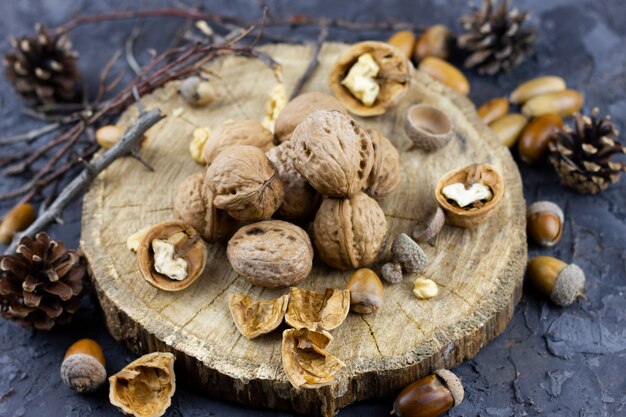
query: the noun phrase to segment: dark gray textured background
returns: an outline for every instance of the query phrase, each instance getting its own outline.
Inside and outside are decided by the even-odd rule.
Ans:
[[[626,416],[626,407],[626,223],[626,179],[597,196],[581,196],[561,187],[557,176],[549,166],[528,167],[520,163],[526,200],[549,199],[561,205],[567,217],[563,239],[557,247],[547,250],[530,247],[530,256],[547,253],[578,264],[588,273],[587,298],[567,308],[557,308],[526,287],[523,299],[506,331],[471,360],[456,368],[466,387],[466,400],[449,416]],[[532,11],[533,22],[541,27],[536,55],[510,73],[493,78],[470,75],[473,100],[479,104],[492,97],[507,94],[518,83],[538,75],[553,74],[564,76],[570,86],[584,91],[587,111],[596,106],[612,114],[621,130],[625,128],[626,104],[626,1],[622,0],[516,0],[517,7]],[[65,349],[78,338],[91,337],[100,342],[106,354],[109,374],[117,371],[134,357],[110,338],[93,304],[88,301],[70,326],[47,333],[30,331],[0,320],[0,416],[118,416],[118,411],[108,403],[106,390],[87,396],[78,395],[61,384],[58,372]],[[457,28],[457,18],[466,10],[467,0],[426,0],[294,1],[269,1],[271,11],[278,16],[297,13],[343,17],[363,21],[395,17],[425,24],[444,23]],[[0,2],[0,51],[9,48],[8,35],[30,34],[35,21],[57,26],[74,14],[180,4],[166,1],[125,2],[121,0],[92,2],[86,0],[6,1]],[[82,73],[93,91],[100,69],[116,49],[121,49],[134,24],[129,21],[92,25],[75,30],[70,34],[79,53]],[[167,416],[283,416],[289,414],[251,409],[198,396],[181,381]],[[0,136],[21,132],[37,125],[20,114],[21,102],[15,97],[4,78],[0,82]],[[151,47],[163,50],[183,20],[153,18],[142,20],[143,36],[137,41],[136,52]],[[65,225],[53,227],[52,234],[72,246],[77,245],[80,231],[80,204],[74,204],[65,212]],[[204,2],[209,10],[258,18],[258,3],[250,0]],[[387,416],[393,400],[360,403],[341,411],[340,416]],[[385,38],[389,33],[355,34],[343,31],[331,31],[331,39],[353,41],[374,37]],[[299,30],[294,33],[303,40],[316,38],[316,30]],[[2,178],[0,192],[16,186],[20,181]],[[116,68],[123,69],[126,64],[122,59]],[[0,148],[1,154],[17,148]],[[138,60],[145,61],[146,55],[138,54]],[[9,208],[0,204],[0,214]]]

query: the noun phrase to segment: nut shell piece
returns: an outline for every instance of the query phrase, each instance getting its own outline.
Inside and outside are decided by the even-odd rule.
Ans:
[[[346,270],[367,266],[375,262],[385,241],[388,229],[384,212],[375,200],[363,193],[360,193],[349,199],[327,199],[323,201],[316,215],[313,226],[313,234],[315,246],[319,255],[324,262],[337,269]]]
[[[415,226],[412,235],[415,240],[419,242],[428,242],[435,238],[439,234],[445,223],[445,214],[440,206],[436,206],[435,213],[430,217],[425,224]]]
[[[305,328],[313,331],[324,330],[331,330],[336,328],[343,323],[350,309],[350,290],[327,289],[324,293],[293,287],[290,289],[290,298],[285,320],[290,326],[299,329]]]
[[[372,141],[374,153],[374,160],[370,174],[367,181],[365,192],[374,198],[382,198],[393,192],[398,186],[400,182],[400,176],[399,153],[393,144],[377,129],[373,129],[369,131]]]
[[[228,215],[225,211],[218,209],[213,205],[214,196],[205,181],[204,173],[197,173],[188,177],[180,184],[173,203],[173,210],[176,217],[191,226],[199,232],[203,239],[209,242],[213,242],[222,240],[228,237],[231,233],[235,225],[234,219]]]
[[[156,352],[142,356],[129,364],[116,374],[109,378],[110,387],[109,398],[111,404],[117,407],[125,414],[137,417],[159,417],[163,415],[171,403],[171,398],[175,392],[174,355],[166,352]]]
[[[403,271],[412,273],[421,271],[426,266],[427,256],[418,244],[405,233],[401,233],[394,239],[391,250],[395,261],[399,263],[402,267]]]
[[[289,140],[296,127],[310,114],[318,110],[339,111],[347,115],[347,109],[341,102],[334,97],[330,95],[318,92],[307,92],[297,96],[292,100],[288,102],[278,116],[275,123],[275,135],[278,141],[282,143]]]
[[[203,148],[202,156],[207,165],[210,165],[221,152],[228,147],[234,145],[248,145],[258,147],[264,152],[270,149],[273,145],[273,134],[256,120],[245,120],[241,121],[228,122],[217,127],[213,130]]]
[[[335,97],[347,107],[350,112],[358,116],[367,117],[384,114],[389,109],[397,104],[407,92],[410,84],[412,65],[401,50],[387,43],[371,41],[356,43],[341,55],[331,70],[329,77],[329,85]],[[380,69],[377,79],[381,88],[373,106],[366,106],[360,101],[341,83],[357,60],[364,54],[370,54]]]
[[[140,271],[143,277],[149,284],[166,291],[179,291],[188,287],[202,275],[205,269],[208,257],[208,252],[205,244],[198,233],[192,226],[180,221],[167,221],[154,226],[146,232],[137,250],[137,259]],[[157,272],[154,266],[154,253],[152,247],[152,241],[156,239],[167,240],[174,237],[180,237],[174,244],[176,255],[184,259],[187,264],[187,273],[185,278],[179,281]]]
[[[293,161],[294,157],[293,150],[293,145],[291,141],[287,141],[278,146],[271,148],[266,154],[270,161],[275,165],[278,175],[284,186],[284,198],[282,204],[275,213],[275,216],[296,222],[303,221],[309,221],[317,210],[321,202],[321,196],[295,168]]]
[[[556,280],[554,287],[550,296],[551,300],[556,304],[560,306],[566,306],[572,304],[584,291],[585,280],[585,275],[581,268],[574,264],[569,264],[560,272]]]
[[[289,295],[284,295],[276,299],[270,300],[255,300],[248,296],[243,294],[230,294],[228,299],[230,312],[237,328],[246,338],[251,339],[270,332],[277,328],[282,323],[289,301]]]
[[[277,220],[269,220],[247,225],[238,230],[228,243],[227,256],[234,270],[240,274],[252,284],[270,288],[291,286],[302,282],[309,274],[312,268],[313,250],[308,234],[301,228],[288,222]]]
[[[256,147],[247,145],[235,145],[224,150],[209,167],[206,172],[206,178],[208,186],[215,196],[213,202],[215,207],[225,210],[235,219],[243,221],[255,221],[271,217],[281,204],[284,196],[284,190],[282,182],[278,177],[275,167],[262,150]]]
[[[281,350],[283,370],[291,384],[296,388],[303,388],[312,389],[322,387],[332,383],[337,373],[346,365],[325,349],[332,339],[331,335],[325,332],[316,332],[305,329],[288,329],[283,332],[282,346]]]
[[[435,189],[435,198],[440,207],[445,211],[447,220],[451,224],[459,227],[470,228],[475,226],[487,220],[488,217],[495,212],[500,205],[505,191],[504,180],[498,171],[492,166],[488,164],[473,164],[451,171],[442,177],[438,182]],[[484,203],[481,207],[475,207],[469,206],[465,208],[461,208],[449,202],[443,194],[442,189],[449,184],[460,183],[470,185],[476,183],[481,183],[489,187],[492,192],[492,198]]]
[[[365,186],[371,171],[374,159],[374,151],[370,135],[350,117],[336,111],[329,111],[321,110],[310,114],[303,122],[299,124],[293,133],[292,138],[294,157],[293,163],[296,168],[318,192],[331,197],[350,197],[357,193]]]
[[[405,123],[405,131],[415,148],[421,149],[427,152],[431,152],[440,149],[450,142],[454,136],[452,124],[449,118],[441,111],[433,107],[419,104],[410,107],[407,112]]]

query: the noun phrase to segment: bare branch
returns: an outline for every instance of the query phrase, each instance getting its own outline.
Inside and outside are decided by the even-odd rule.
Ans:
[[[320,32],[318,37],[315,43],[311,59],[309,64],[306,70],[303,74],[298,80],[290,96],[290,100],[299,95],[302,89],[315,70],[319,64],[319,55],[322,46],[328,35],[328,26],[324,24],[320,26]]]

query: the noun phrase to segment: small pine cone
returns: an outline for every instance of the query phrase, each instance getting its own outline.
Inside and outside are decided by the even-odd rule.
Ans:
[[[549,145],[550,154],[549,159],[561,178],[562,183],[582,194],[595,194],[605,189],[611,184],[618,181],[622,172],[626,170],[626,163],[612,160],[615,155],[626,155],[626,149],[616,138],[620,134],[608,115],[599,119],[599,110],[595,108],[589,117],[579,113],[575,114],[575,130],[567,126],[555,133],[554,139]]]
[[[515,9],[509,10],[508,0],[503,0],[497,8],[495,0],[482,0],[482,7],[478,10],[471,14],[464,15],[460,20],[465,32],[458,37],[458,47],[470,54],[463,63],[466,68],[476,68],[480,74],[493,75],[502,71],[508,71],[522,62],[526,57],[532,53],[534,43],[536,39],[536,34],[534,28],[522,28],[529,16],[528,13]]]
[[[80,300],[83,294],[85,271],[81,257],[75,251],[67,250],[63,243],[51,240],[49,235],[42,232],[33,239],[29,237],[22,238],[15,255],[0,256],[0,317],[13,320],[25,327],[34,327],[41,330],[49,330],[56,324],[67,324],[80,306]]]
[[[11,83],[16,92],[20,94],[25,100],[35,104],[47,104],[80,100],[79,83],[80,76],[76,63],[78,55],[72,48],[71,42],[66,34],[52,35],[42,26],[38,24],[34,27],[38,34],[32,37],[11,38],[11,44],[13,48],[4,56],[5,76]]]

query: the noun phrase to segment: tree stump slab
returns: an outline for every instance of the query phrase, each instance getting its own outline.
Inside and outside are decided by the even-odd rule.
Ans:
[[[451,368],[471,357],[506,328],[520,296],[526,258],[525,209],[520,174],[510,154],[478,118],[470,101],[416,70],[410,90],[398,107],[383,116],[358,120],[365,126],[378,128],[401,150],[401,186],[381,203],[389,224],[390,236],[410,231],[435,207],[433,192],[437,180],[450,170],[472,163],[491,163],[504,177],[506,188],[503,204],[487,222],[469,231],[445,225],[434,245],[422,245],[429,258],[427,269],[418,275],[433,279],[440,286],[439,296],[429,300],[417,300],[412,293],[414,276],[407,276],[399,285],[386,285],[383,309],[372,315],[350,314],[344,323],[332,332],[334,339],[329,350],[347,365],[331,385],[313,390],[292,388],[281,366],[281,330],[250,341],[237,332],[226,303],[229,293],[242,293],[261,298],[274,298],[289,290],[254,287],[233,271],[227,259],[224,244],[210,244],[207,273],[187,289],[173,294],[153,288],[141,278],[135,256],[126,248],[126,237],[142,228],[173,218],[171,205],[179,183],[188,175],[204,169],[191,160],[188,149],[192,131],[198,126],[214,127],[229,119],[263,119],[268,94],[277,82],[271,71],[256,59],[225,56],[208,65],[206,73],[216,90],[216,99],[204,108],[190,108],[177,94],[178,81],[172,82],[142,100],[147,109],[159,107],[167,117],[148,132],[141,154],[156,170],[151,173],[130,157],[117,161],[98,177],[84,199],[81,246],[89,262],[91,273],[108,329],[114,338],[137,354],[166,350],[176,355],[177,380],[215,397],[256,406],[331,417],[338,409],[356,401],[394,395],[404,386],[440,367]],[[456,136],[444,149],[430,154],[406,150],[409,143],[402,126],[408,107],[419,102],[439,107],[452,119]],[[311,46],[274,45],[263,48],[281,64],[287,94],[310,62]],[[331,43],[323,45],[319,66],[303,91],[331,92],[326,82],[331,66],[347,45]],[[316,259],[311,275],[299,286],[322,291],[327,287],[344,288],[350,273],[332,270]],[[133,106],[120,118],[120,125],[127,126],[138,114]]]

